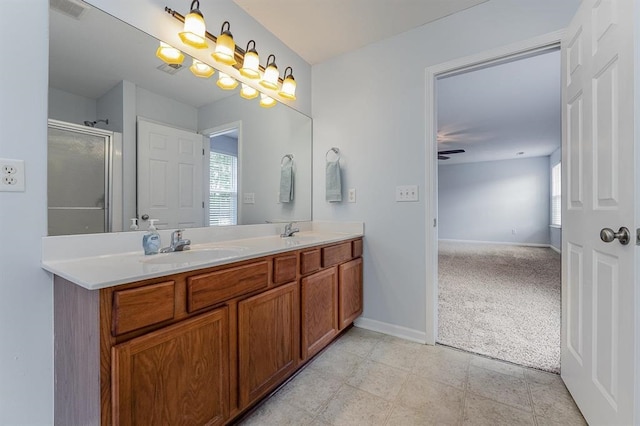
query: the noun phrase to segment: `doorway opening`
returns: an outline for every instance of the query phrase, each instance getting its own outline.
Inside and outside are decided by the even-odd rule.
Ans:
[[[559,224],[552,223],[560,195],[552,184],[554,166],[561,161],[561,85],[559,44],[554,42],[530,49],[433,73],[433,105],[435,110],[432,173],[435,178],[433,208],[438,227],[433,234],[432,249],[438,273],[434,278],[434,342],[526,366],[556,372],[560,371],[561,283]]]

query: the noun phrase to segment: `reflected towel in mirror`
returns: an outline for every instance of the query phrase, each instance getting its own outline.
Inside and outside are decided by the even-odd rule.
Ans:
[[[339,159],[335,161],[326,161],[326,201],[331,202],[338,202],[342,201],[342,192],[340,170]]]
[[[289,161],[285,162],[285,164],[281,165],[280,190],[279,191],[279,201],[282,203],[288,203],[293,201],[294,193],[293,195],[294,180],[293,163],[292,159]]]

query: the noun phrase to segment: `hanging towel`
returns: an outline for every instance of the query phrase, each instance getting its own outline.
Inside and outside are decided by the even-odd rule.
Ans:
[[[342,201],[342,192],[340,170],[339,159],[335,161],[326,161],[326,201],[331,202],[338,202]]]
[[[285,164],[281,166],[280,191],[279,199],[281,203],[288,203],[293,201],[293,191],[294,181],[293,164],[293,160],[285,162]]]

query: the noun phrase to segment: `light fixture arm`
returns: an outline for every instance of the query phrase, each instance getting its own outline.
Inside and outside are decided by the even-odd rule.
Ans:
[[[288,76],[292,78],[293,78],[292,69],[291,65],[284,69],[286,70],[284,72],[283,79],[286,79]],[[287,72],[289,72],[289,75],[288,74],[287,76]]]
[[[250,51],[255,52],[257,53],[256,49],[256,45],[255,40],[249,40],[249,41],[246,48],[245,53]],[[250,46],[253,42],[253,47],[250,47]]]

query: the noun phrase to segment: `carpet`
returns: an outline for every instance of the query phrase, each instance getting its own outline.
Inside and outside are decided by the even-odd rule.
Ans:
[[[549,248],[525,247],[491,244],[462,243],[441,241],[439,245],[439,282],[438,343],[522,365],[556,373],[560,372],[561,282],[561,261],[558,253]]]

